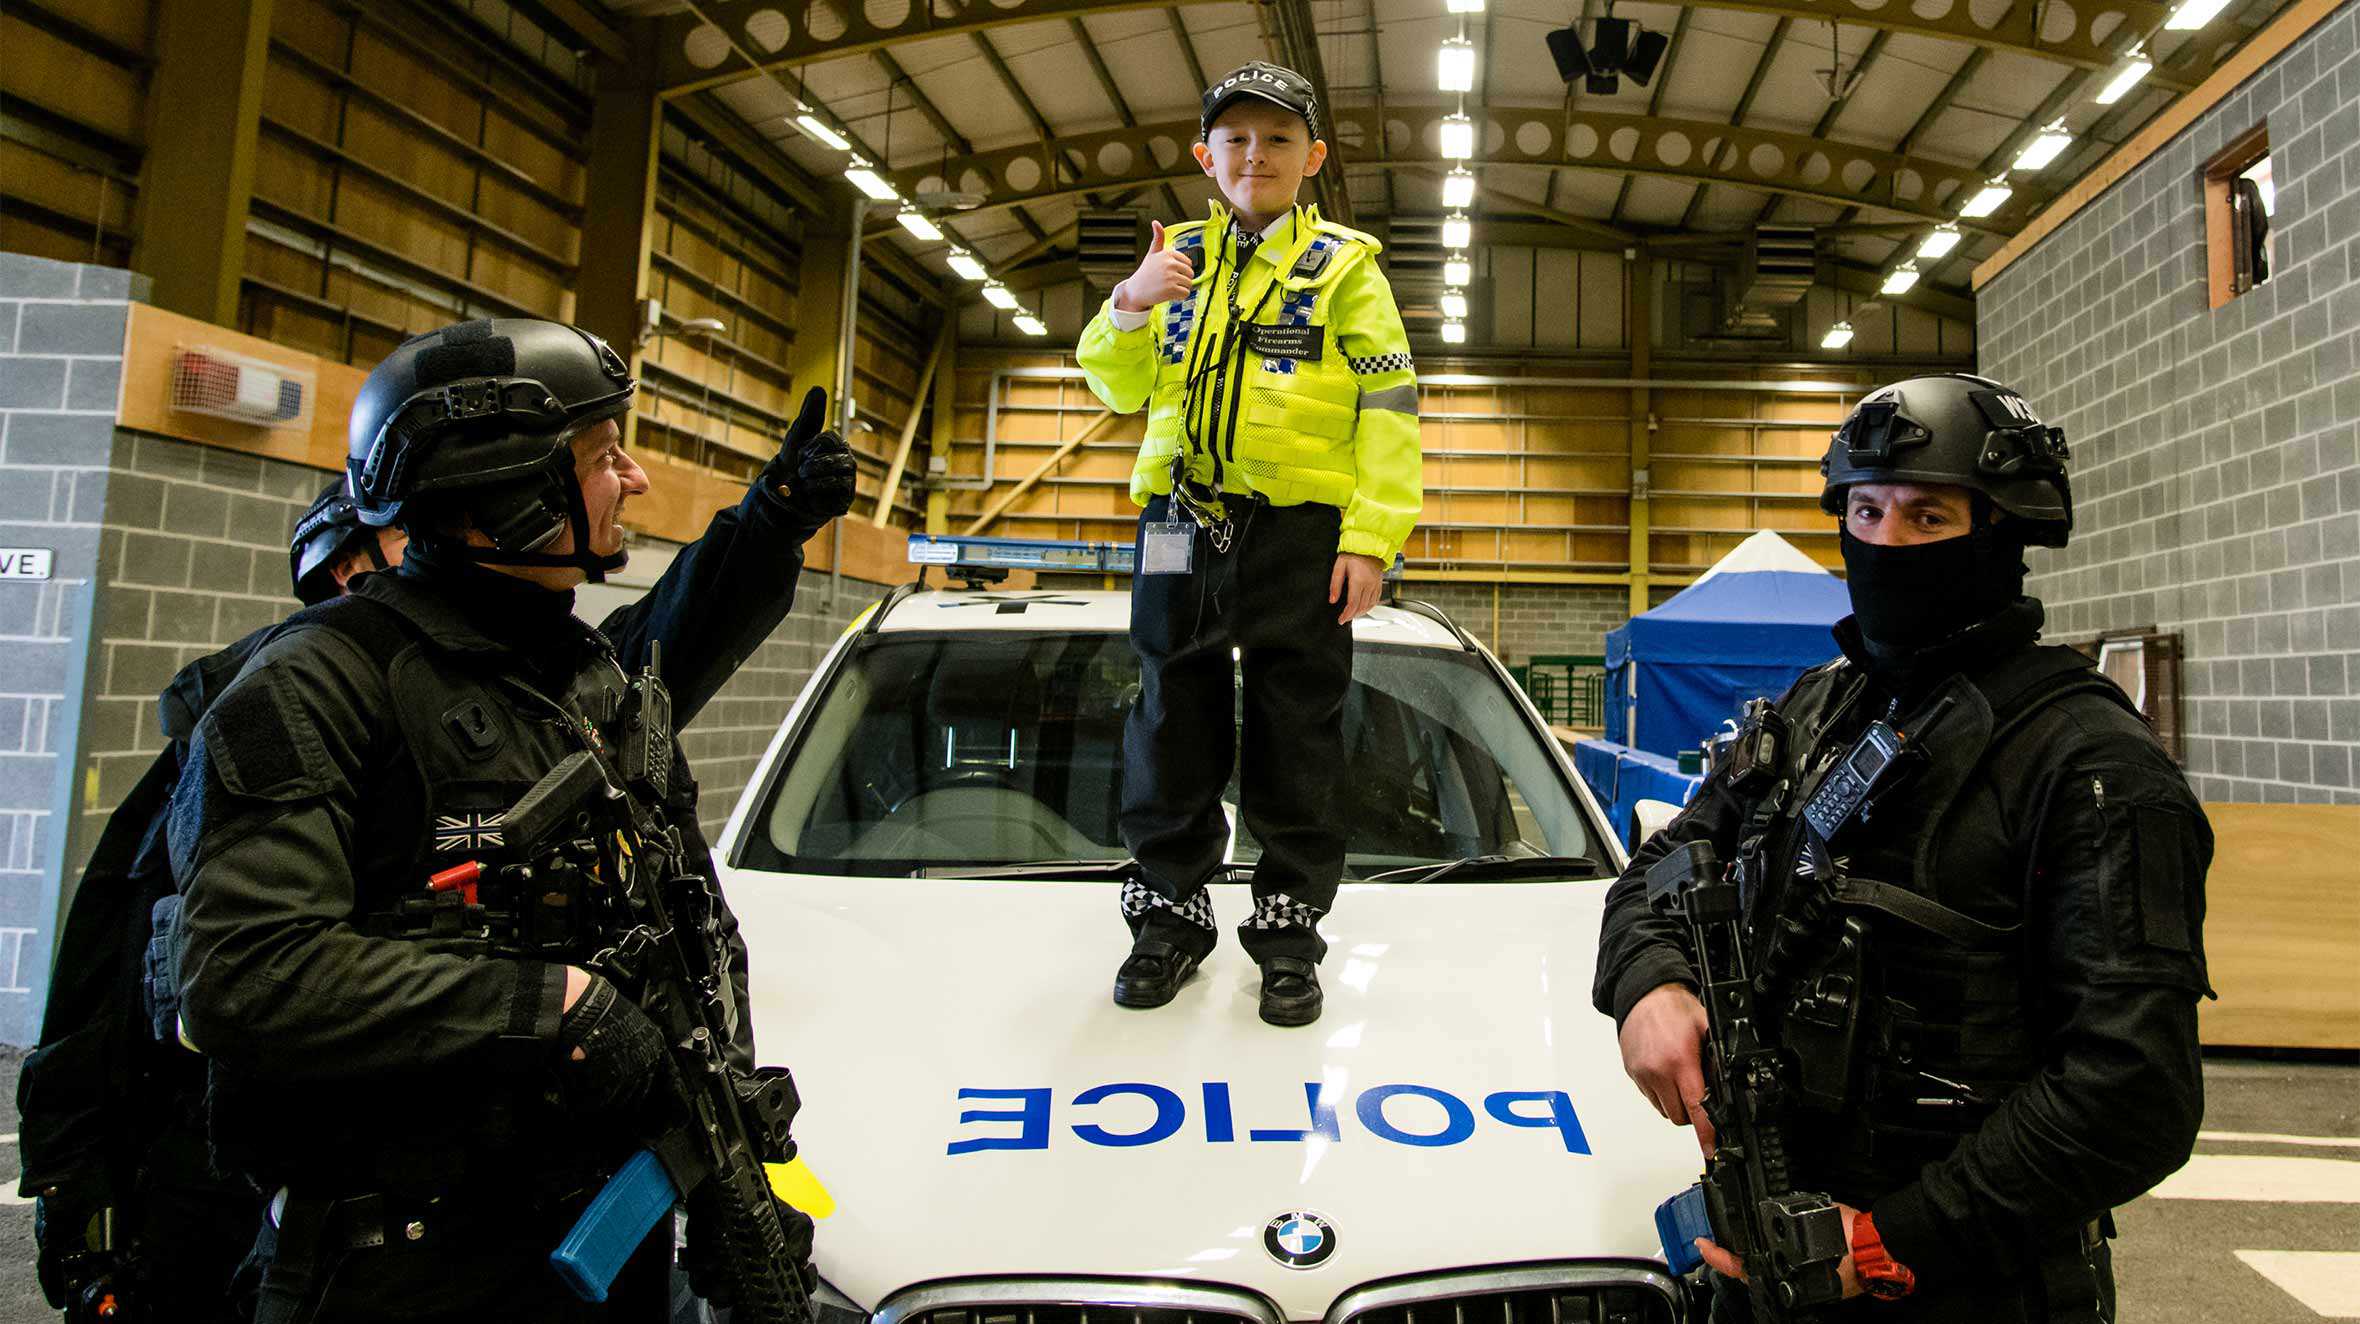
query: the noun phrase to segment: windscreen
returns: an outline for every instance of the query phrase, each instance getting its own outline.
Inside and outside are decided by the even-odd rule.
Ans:
[[[754,816],[738,863],[750,868],[819,873],[893,875],[1032,862],[1126,858],[1119,822],[1125,720],[1140,690],[1137,659],[1119,633],[975,633],[876,635],[858,642],[828,684]],[[1343,712],[1346,762],[1339,818],[1347,833],[1347,877],[1482,854],[1605,856],[1593,843],[1561,769],[1495,672],[1463,650],[1361,645]],[[1237,812],[1238,784],[1234,772],[1221,805],[1231,833],[1227,859],[1250,866],[1260,849]]]

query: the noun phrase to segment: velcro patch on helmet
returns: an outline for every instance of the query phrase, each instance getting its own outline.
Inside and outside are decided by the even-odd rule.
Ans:
[[[2010,390],[1972,391],[1968,397],[1983,415],[1989,426],[1995,429],[2009,429],[2040,425],[2041,421],[2023,398]]]
[[[467,378],[509,376],[515,372],[516,358],[513,340],[494,334],[490,320],[478,320],[454,325],[437,334],[435,346],[421,351],[416,365],[421,385],[449,382]]]

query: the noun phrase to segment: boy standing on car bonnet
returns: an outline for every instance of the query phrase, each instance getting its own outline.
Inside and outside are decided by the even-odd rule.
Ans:
[[[1351,676],[1351,621],[1376,604],[1382,577],[1411,530],[1422,500],[1415,375],[1406,336],[1372,236],[1325,221],[1295,195],[1327,158],[1312,84],[1290,69],[1253,61],[1204,91],[1197,159],[1222,195],[1206,221],[1155,229],[1150,251],[1084,331],[1077,355],[1095,395],[1116,412],[1150,411],[1130,493],[1141,506],[1130,634],[1142,666],[1142,692],[1128,720],[1121,826],[1144,880],[1123,886],[1121,907],[1135,940],[1115,979],[1115,1002],[1141,1008],[1167,1004],[1218,940],[1206,879],[1222,863],[1231,832],[1220,802],[1234,759],[1232,649],[1242,661],[1244,692],[1240,814],[1261,849],[1240,941],[1262,968],[1260,1016],[1274,1025],[1308,1025],[1321,1014],[1319,917],[1331,908],[1344,862],[1342,704]]]

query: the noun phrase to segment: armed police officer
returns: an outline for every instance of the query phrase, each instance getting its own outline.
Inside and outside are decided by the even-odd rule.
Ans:
[[[820,432],[818,391],[745,497],[680,554],[647,598],[593,631],[572,616],[573,589],[624,564],[623,506],[650,489],[617,426],[636,388],[623,361],[593,335],[558,323],[506,319],[465,323],[407,341],[368,376],[352,412],[349,484],[364,522],[404,527],[412,540],[400,568],[356,579],[350,596],[298,615],[264,644],[200,721],[169,821],[173,871],[184,895],[178,981],[183,1032],[211,1060],[208,1118],[216,1158],[268,1191],[258,1321],[654,1318],[663,1310],[671,1228],[660,1223],[601,1311],[567,1299],[546,1262],[585,1200],[649,1131],[670,1048],[656,1025],[604,976],[592,895],[573,875],[500,873],[518,884],[497,895],[429,888],[503,856],[505,812],[549,771],[578,752],[606,763],[652,728],[669,771],[648,814],[670,824],[686,876],[663,880],[681,931],[733,935],[695,819],[695,788],[669,732],[642,722],[653,691],[629,677],[655,669],[684,724],[777,624],[791,603],[804,539],[850,505],[854,467],[840,439]],[[709,995],[739,1010],[730,1056],[747,1062],[742,946],[714,965]],[[584,842],[601,867],[649,841]],[[808,1220],[796,1220],[793,1253],[808,1256]]]
[[[1967,375],[1916,377],[1868,394],[1835,435],[1823,463],[1822,508],[1837,517],[1854,613],[1834,628],[1841,655],[1758,709],[1685,812],[1643,847],[1608,897],[1593,1001],[1618,1021],[1626,1070],[1663,1115],[1696,1128],[1708,1154],[1727,1100],[1709,1098],[1699,1050],[1709,1024],[1684,931],[1649,905],[1642,881],[1665,856],[1703,842],[1733,870],[1761,1036],[1778,1047],[1782,1071],[1713,1088],[1766,1103],[1784,1135],[1770,1163],[1841,1213],[1841,1295],[1886,1298],[1828,1306],[1827,1318],[2092,1324],[2113,1318],[2109,1212],[2177,1168],[2189,1154],[2202,1112],[2195,1002],[2208,991],[2200,934],[2211,833],[2180,772],[2130,705],[2073,650],[2038,644],[2043,608],[2022,594],[2026,546],[2063,547],[2073,526],[2065,438],[2005,385]],[[1731,1276],[1775,1266],[1739,1259],[1706,1240],[1701,1250],[1718,1275],[1716,1322],[1756,1314]]]
[[[35,1199],[38,1274],[49,1302],[73,1320],[170,1318],[198,1324],[231,1320],[230,1282],[253,1240],[260,1199],[243,1183],[211,1171],[201,1125],[204,1067],[176,1038],[174,990],[156,985],[147,956],[170,942],[178,901],[165,857],[163,816],[199,717],[275,627],[265,627],[182,668],[156,701],[165,747],[111,815],[75,888],[53,970],[40,1044],[28,1057],[18,1083],[25,1193]],[[312,606],[338,596],[355,575],[399,563],[407,539],[399,529],[363,526],[339,476],[324,489],[292,530],[289,551],[290,582],[298,600]]]

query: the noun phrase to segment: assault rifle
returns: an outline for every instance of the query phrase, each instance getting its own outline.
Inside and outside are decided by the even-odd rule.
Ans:
[[[698,1232],[716,1234],[736,1320],[748,1324],[809,1324],[813,1307],[773,1199],[765,1166],[793,1158],[790,1126],[800,1100],[784,1067],[739,1068],[731,1063],[726,946],[706,878],[686,864],[677,831],[660,815],[672,754],[669,701],[651,668],[631,683],[616,760],[632,794],[613,784],[595,754],[580,751],[561,761],[513,807],[506,821],[511,842],[598,839],[601,871],[615,885],[601,891],[610,941],[587,965],[631,996],[663,1032],[673,1054],[661,1087],[671,1093],[667,1128],[615,1173],[550,1258],[554,1269],[583,1300],[603,1301],[615,1275],[651,1229],[683,1196],[692,1200],[693,1216],[718,1223]]]
[[[1793,1190],[1778,1119],[1789,1103],[1791,1065],[1760,1016],[1754,982],[1747,971],[1741,890],[1709,842],[1693,841],[1672,850],[1649,869],[1645,879],[1649,905],[1685,926],[1708,1018],[1704,1065],[1708,1090],[1704,1105],[1718,1140],[1700,1183],[1658,1209],[1657,1222],[1675,1271],[1694,1265],[1688,1242],[1708,1228],[1715,1243],[1742,1259],[1756,1319],[1767,1322],[1795,1319],[1798,1313],[1841,1298],[1840,1264],[1848,1248],[1840,1209],[1826,1194]]]

